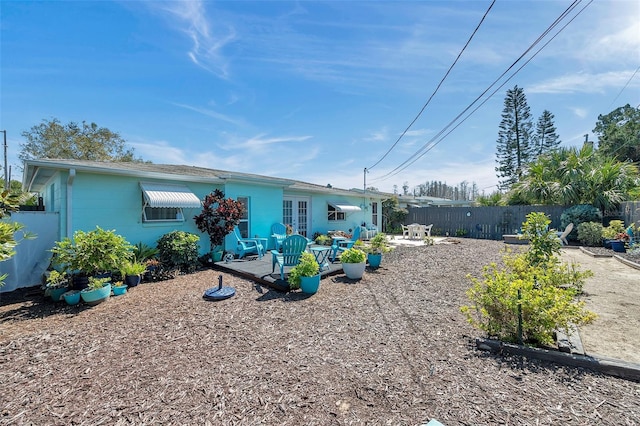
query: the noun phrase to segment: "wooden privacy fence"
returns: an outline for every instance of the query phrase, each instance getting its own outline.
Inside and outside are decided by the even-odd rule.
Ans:
[[[543,212],[551,219],[550,228],[561,229],[560,217],[563,211],[567,209],[567,206],[540,206],[518,205],[516,206],[463,207],[430,207],[422,208],[412,207],[408,208],[408,214],[404,224],[418,223],[427,225],[433,224],[432,235],[441,236],[445,235],[483,239],[502,240],[503,234],[514,234],[526,220],[526,215],[532,212]],[[635,223],[636,227],[640,226],[640,202],[626,202],[621,204],[618,216],[610,216],[606,217],[624,220],[625,224]]]
[[[618,219],[623,220],[626,225],[630,225],[631,223],[635,223],[636,229],[640,229],[640,201],[636,201],[632,202],[626,202],[621,204],[619,211],[619,215]]]

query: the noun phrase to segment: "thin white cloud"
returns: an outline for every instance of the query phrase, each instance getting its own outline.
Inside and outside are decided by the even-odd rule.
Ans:
[[[388,138],[388,131],[390,130],[386,126],[382,128],[371,132],[370,135],[363,138],[363,141],[370,142],[383,142],[387,140]]]
[[[583,72],[556,77],[533,85],[527,88],[527,93],[605,93],[608,89],[622,87],[627,83],[633,74],[635,70],[627,70],[625,71],[613,71],[601,73],[587,73]],[[637,82],[632,82],[636,87],[640,84]]]
[[[236,125],[240,126],[245,124],[242,119],[234,118],[224,114],[219,113],[210,109],[206,109],[178,103],[171,103],[178,107],[193,111],[209,117]]]
[[[434,132],[432,131],[434,130],[426,129],[413,129],[415,130],[410,130],[405,133],[406,138],[407,137],[424,137]]]
[[[194,64],[221,78],[225,79],[229,78],[228,62],[222,53],[223,48],[236,39],[236,33],[234,28],[229,26],[225,29],[213,25],[207,17],[205,8],[206,2],[195,0],[188,1],[174,1],[166,3],[149,2],[152,7],[157,5],[161,10],[170,15],[171,23],[180,24],[179,30],[185,33],[192,40],[192,47],[186,54]]]
[[[569,110],[573,112],[573,114],[582,119],[586,118],[589,112],[587,109],[579,107],[570,107]]]
[[[636,65],[640,48],[640,22],[638,18],[640,13],[640,7],[637,1],[628,2],[624,1],[615,1],[609,4],[601,3],[599,11],[603,14],[594,22],[596,29],[589,26],[581,40],[584,44],[582,49],[577,49],[578,58],[598,63],[610,63],[612,60],[616,62],[627,60]]]
[[[296,136],[274,137],[266,138],[264,133],[253,137],[243,142],[234,145],[234,149],[241,148],[246,148],[253,149],[275,144],[288,143],[294,143],[303,142],[312,138],[312,136],[304,135],[306,136]]]

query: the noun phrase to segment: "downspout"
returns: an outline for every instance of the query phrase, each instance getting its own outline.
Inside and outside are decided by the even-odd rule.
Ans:
[[[76,175],[76,169],[69,169],[69,175],[67,180],[66,195],[66,236],[70,238],[72,237],[72,196],[73,182]]]

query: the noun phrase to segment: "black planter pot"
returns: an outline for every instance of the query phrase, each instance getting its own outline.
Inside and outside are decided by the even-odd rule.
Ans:
[[[74,275],[72,281],[72,288],[75,290],[81,290],[88,287],[88,279],[89,277],[85,275]]]
[[[141,276],[139,275],[126,275],[125,278],[125,284],[129,287],[135,287],[139,284],[141,280]]]

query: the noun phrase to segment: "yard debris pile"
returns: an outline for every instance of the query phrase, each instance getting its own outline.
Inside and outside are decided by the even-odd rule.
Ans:
[[[323,279],[319,293],[309,297],[298,292],[282,293],[224,273],[224,283],[236,289],[236,297],[212,304],[201,299],[204,291],[217,281],[219,271],[205,270],[166,281],[143,283],[126,294],[91,308],[46,302],[39,296],[24,297],[25,292],[3,295],[0,304],[0,384],[0,424],[234,424],[238,425],[361,424],[422,424],[434,417],[444,424],[640,424],[640,389],[639,384],[581,369],[573,369],[529,359],[495,356],[475,349],[474,340],[480,334],[466,323],[458,308],[468,302],[464,292],[471,285],[466,274],[480,275],[483,265],[501,259],[502,242],[460,239],[457,244],[395,248],[376,271],[368,270],[360,282],[348,280],[342,274]]]

